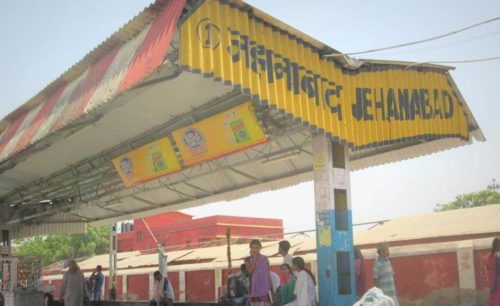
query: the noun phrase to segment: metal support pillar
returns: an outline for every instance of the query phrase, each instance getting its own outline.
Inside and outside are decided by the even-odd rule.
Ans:
[[[11,251],[10,234],[9,230],[3,229],[5,230],[1,230],[0,252],[0,256],[9,256],[11,255]]]
[[[356,298],[353,243],[352,216],[350,202],[349,170],[348,151],[346,146],[331,141],[329,137],[322,135],[314,136],[313,145],[313,157],[315,201],[318,273],[319,295],[319,306],[338,305],[352,305]]]
[[[167,276],[168,270],[168,256],[165,250],[160,246],[159,247],[159,254],[158,252],[159,258],[159,271],[163,274],[161,275]]]
[[[110,241],[109,264],[109,291],[109,300],[116,300],[116,289],[117,282],[116,284],[117,270],[117,224],[112,226],[110,236]]]

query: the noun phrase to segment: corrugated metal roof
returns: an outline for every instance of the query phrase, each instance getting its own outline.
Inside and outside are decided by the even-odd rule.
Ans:
[[[32,133],[24,133],[24,129],[17,131],[15,124],[19,118],[30,112],[30,118],[39,118],[36,122],[32,120],[26,120],[25,126],[37,126],[40,121],[44,121],[46,109],[39,115],[39,109],[33,110],[43,104],[50,106],[63,88],[74,82],[89,70],[93,71],[81,86],[75,93],[77,101],[69,101],[70,107],[61,110],[65,115],[61,117],[55,125],[54,130],[58,130],[68,122],[93,109],[101,103],[109,101],[116,91],[122,91],[142,80],[153,72],[161,64],[168,45],[167,41],[172,36],[174,27],[184,5],[184,0],[157,0],[92,51],[88,53],[85,57],[35,96],[3,119],[0,123],[0,130],[9,127],[12,133],[18,134],[10,149],[0,155],[0,159],[23,150],[29,143],[36,142],[41,136],[32,138]],[[258,9],[239,0],[233,0],[229,3],[244,10],[252,11],[252,15],[280,29],[319,50],[338,53],[338,51],[295,29]],[[363,60],[372,64],[387,65],[405,65],[410,64],[405,62],[370,60]],[[0,141],[0,150],[3,146],[1,144],[10,140],[13,135],[6,133]],[[446,70],[451,67],[435,65],[423,65],[423,67]],[[145,40],[140,46],[134,45],[133,39],[136,43]],[[479,131],[478,139],[484,139],[483,134]],[[473,126],[478,127],[472,115]],[[123,71],[128,71],[128,76],[124,75]],[[16,146],[19,139],[24,139]],[[139,52],[134,56],[135,51]]]
[[[52,133],[59,131],[84,115],[107,103],[118,94],[136,85],[157,71],[158,67],[162,65],[176,28],[177,22],[184,7],[184,0],[159,0],[123,28],[138,29],[129,33],[118,32],[90,53],[80,62],[74,66],[35,97],[26,103],[24,108],[19,109],[7,117],[14,120],[0,138],[0,162],[23,150]],[[31,127],[39,125],[36,135]],[[155,18],[150,18],[153,12]],[[150,25],[146,23],[153,21]]]
[[[458,246],[460,241],[448,242],[424,244],[420,244],[391,247],[391,258],[397,257],[416,256],[426,254],[439,253],[456,252]],[[219,262],[197,263],[181,265],[173,265],[168,267],[168,272],[191,271],[196,271],[220,269],[227,269],[227,261]],[[151,274],[158,270],[158,267],[148,267],[144,268],[140,268],[118,269],[118,275],[126,275]],[[475,250],[489,249],[491,246],[491,238],[485,238],[481,239],[476,239],[472,240],[473,244]],[[375,248],[361,249],[364,259],[369,260],[374,259],[378,256]],[[62,272],[53,270],[51,274],[41,277],[45,280],[54,280],[62,278]],[[300,255],[308,263],[317,261],[317,256],[314,250],[309,253]],[[102,271],[104,275],[108,275],[108,270],[107,262],[109,262],[109,257],[106,256],[102,261],[95,261],[96,265],[101,264],[106,271]],[[271,257],[269,262],[273,265],[279,265],[283,262],[281,257]],[[233,260],[233,269],[238,269],[238,265],[243,261],[237,260]],[[86,277],[90,276],[91,272],[84,272]],[[95,269],[95,265],[91,267],[87,268],[91,270]]]
[[[127,102],[94,124],[72,136],[60,139],[49,147],[20,162],[14,167],[3,172],[0,176],[0,195],[4,196],[15,189],[38,179],[46,177],[71,165],[81,164],[91,168],[96,161],[92,158],[85,162],[89,155],[98,155],[102,152],[127,140],[133,135],[138,139],[144,137],[143,133],[156,127],[159,122],[163,122],[168,118],[175,117],[190,111],[195,103],[202,101],[207,102],[230,92],[231,88],[219,83],[215,87],[210,84],[202,77],[190,74],[184,74],[168,82],[159,84],[152,88],[137,90],[133,93],[135,100],[131,101],[125,96],[120,97],[119,102],[124,100]],[[83,204],[79,209],[81,215],[89,220],[105,216],[111,212]],[[166,195],[158,190],[158,196],[153,200],[163,203],[169,199],[178,200],[177,193],[165,189]],[[130,211],[135,211],[134,207],[139,208],[149,207],[145,203],[130,198]],[[67,180],[58,180],[55,186],[60,184],[62,191]],[[201,90],[194,92],[187,90],[193,86]],[[31,192],[27,194],[42,196],[43,193]],[[176,100],[180,105],[164,102]],[[89,171],[83,170],[80,175],[86,176]],[[183,89],[178,93],[173,89]],[[103,174],[101,168],[95,170]],[[44,130],[42,124],[38,131]],[[57,115],[52,118],[56,121]],[[109,166],[113,166],[110,161]]]
[[[335,141],[346,144],[354,150],[377,147],[384,147],[388,144],[405,144],[414,140],[425,141],[443,138],[459,138],[469,140],[469,132],[478,129],[473,122],[469,122],[463,100],[456,98],[450,75],[444,67],[408,67],[399,62],[372,63],[355,70],[343,69],[337,61],[322,56],[323,50],[312,47],[307,43],[277,29],[275,25],[258,19],[253,11],[239,10],[229,3],[214,0],[205,2],[184,21],[180,29],[181,40],[180,57],[181,65],[187,70],[230,83],[262,104],[287,114],[319,133],[327,134]],[[200,42],[200,31],[200,25],[204,22],[210,22],[209,26],[219,29],[217,43],[212,46],[207,46]],[[450,110],[449,114],[443,116],[446,108]]]
[[[382,150],[374,148],[359,150],[351,153],[351,159],[350,166],[351,170],[358,170],[375,166],[387,164],[432,154],[466,145],[471,143],[470,141],[466,141],[456,138],[445,138],[432,141],[424,142],[415,142],[403,145],[388,145]]]
[[[375,258],[376,254],[374,247],[367,248],[362,245],[372,245],[384,241],[390,242],[407,241],[403,246],[391,246],[391,256],[395,257],[406,256],[414,256],[431,252],[455,252],[457,247],[461,240],[473,240],[474,249],[488,249],[491,245],[491,238],[474,239],[466,237],[478,234],[484,234],[490,237],[496,235],[500,232],[500,204],[480,207],[422,214],[393,219],[376,228],[354,233],[354,243],[362,247],[365,259]],[[184,271],[207,270],[222,268],[227,268],[226,245],[196,249],[168,252],[169,271]],[[119,274],[135,274],[152,273],[157,270],[158,260],[158,254],[143,254],[136,251],[130,252],[118,253],[118,264]],[[289,239],[291,245],[290,254],[298,254],[308,262],[316,261],[316,238],[303,236]],[[279,241],[268,241],[262,243],[263,247],[261,253],[269,257],[271,265],[278,265],[282,263],[282,258],[277,255]],[[106,270],[109,264],[109,255],[98,255],[83,261],[79,263],[81,270],[93,270],[98,263]],[[249,253],[249,244],[232,244],[231,249],[233,267],[237,267]],[[439,237],[445,242],[423,243],[412,243],[418,239],[428,238]],[[62,277],[57,271],[53,271],[56,275],[44,276],[44,279],[56,279]],[[460,240],[454,241],[445,241],[457,236]]]
[[[258,181],[252,181],[247,177],[236,174],[229,169],[215,171],[212,165],[202,165],[192,168],[185,169],[185,172],[163,178],[158,182],[149,182],[137,190],[126,191],[132,196],[125,196],[110,204],[109,210],[93,205],[81,205],[78,209],[78,214],[95,225],[109,224],[128,218],[135,218],[178,209],[182,209],[211,202],[231,200],[244,197],[250,194],[282,188],[311,180],[312,157],[308,154],[304,153],[290,160],[263,165],[262,158],[254,158],[255,153],[242,152],[224,159],[225,164],[253,177]],[[445,139],[418,145],[412,148],[409,147],[372,156],[373,152],[369,150],[352,153],[351,170],[359,169],[413,157],[448,148],[452,145],[464,145],[459,140]],[[75,137],[64,141],[61,145],[52,147],[47,151],[62,152],[68,158],[73,157],[78,158],[78,152],[83,152],[102,142],[94,140],[90,146]],[[65,166],[47,159],[42,160],[38,159],[31,162],[45,166],[22,167],[31,173],[24,179],[32,179],[35,169],[41,177],[41,171],[46,171],[43,167]],[[185,198],[181,201],[175,190],[171,190],[162,187],[166,180],[170,184],[176,184],[176,189],[197,199]],[[106,135],[93,133],[91,129],[80,137],[97,137],[101,138]],[[24,177],[21,172],[10,170],[9,173],[15,173],[17,180],[21,180],[16,184],[22,184]],[[301,134],[301,138],[291,137],[298,143],[304,142],[308,136]],[[10,180],[4,182],[0,181],[1,186],[11,186],[17,182]],[[247,158],[245,154],[252,154],[247,162],[242,163],[241,156]],[[311,151],[311,146],[306,144],[302,148],[303,152]],[[279,138],[279,143],[285,147],[291,145]],[[263,145],[258,151],[268,151]],[[241,163],[237,167],[232,163],[237,161]],[[107,206],[106,201],[102,201],[102,206]],[[299,169],[303,174],[297,174]],[[190,179],[186,181],[186,174]],[[280,180],[275,177],[281,175]],[[107,143],[115,140],[109,139]],[[235,190],[235,186],[241,186]]]
[[[40,93],[5,119],[11,123],[0,136],[0,159],[4,158],[0,178],[0,195],[5,203],[20,203],[26,198],[36,204],[37,197],[47,194],[56,197],[81,197],[84,192],[97,196],[91,201],[81,202],[67,209],[80,215],[82,220],[96,224],[108,224],[128,217],[132,218],[219,201],[238,199],[254,193],[282,188],[311,180],[312,159],[310,143],[311,132],[309,128],[286,124],[270,135],[270,147],[256,147],[213,162],[185,169],[181,172],[140,186],[136,189],[125,190],[106,163],[107,159],[156,135],[161,131],[167,133],[175,126],[181,126],[206,116],[204,107],[221,102],[239,103],[232,87],[191,73],[183,73],[172,79],[165,79],[119,96],[120,90],[125,90],[160,68],[167,43],[172,34],[176,21],[172,14],[179,14],[185,5],[183,1],[159,0],[121,29]],[[409,143],[388,145],[381,148],[364,149],[351,152],[351,169],[355,170],[422,155],[470,143],[459,139],[444,139],[421,143],[420,139]],[[241,1],[230,1],[236,5],[253,11],[255,16],[273,25],[319,50],[334,50]],[[291,149],[301,146],[301,154],[292,160],[263,165],[262,160],[266,153],[272,154]],[[84,114],[85,118],[99,120],[73,134],[53,133],[64,130]],[[36,233],[52,233],[66,230],[64,225],[41,227]],[[469,122],[477,137],[483,135],[469,113]],[[85,184],[70,174],[75,172],[84,175]],[[41,190],[48,186],[62,186],[57,190]],[[99,194],[111,190],[114,196],[104,197]],[[76,193],[69,193],[70,186],[79,186]],[[429,66],[428,69],[439,69],[445,71],[447,67]],[[160,70],[154,77],[165,78]],[[52,210],[46,210],[44,216],[52,214]],[[234,173],[233,168],[246,175]]]
[[[123,45],[143,31],[155,18],[169,4],[169,0],[157,0],[132,19],[113,34],[107,39],[87,54],[81,60],[66,71],[59,77],[48,85],[37,94],[20,107],[13,111],[0,122],[0,129],[2,130],[21,113],[23,113],[35,107],[46,100],[63,87],[70,82],[74,80],[95,63],[105,56],[114,49]]]
[[[97,265],[101,265],[107,268],[109,267],[109,257],[108,253],[103,255],[97,255],[79,262],[80,270],[91,270],[95,269]],[[117,254],[117,258],[118,264],[128,259],[134,258],[138,258],[142,257],[140,251],[131,251],[129,252],[121,252]],[[138,262],[137,266],[141,266]]]
[[[496,234],[500,233],[500,204],[479,207],[455,210],[422,214],[394,219],[387,222],[380,226],[370,230],[357,233],[355,236],[355,243],[361,245],[374,243],[380,241],[404,241],[439,237],[444,240],[448,237],[469,236],[479,234]]]
[[[460,241],[456,242],[450,242],[423,244],[407,245],[399,247],[391,247],[391,258],[397,257],[416,256],[425,254],[455,252]],[[227,269],[227,261],[225,262],[219,262],[199,263],[169,266],[168,269],[169,272],[189,271],[197,271],[219,269]],[[144,268],[118,269],[118,275],[128,275],[151,274],[158,270],[158,267],[148,267]],[[482,239],[473,239],[473,245],[475,250],[489,249],[491,246],[491,238],[484,238]],[[361,250],[365,260],[375,259],[377,257],[375,248]],[[305,254],[301,254],[305,261],[309,263],[317,261],[317,257],[315,252]],[[46,275],[42,277],[45,280],[54,280],[62,278],[62,274],[58,271],[53,271],[54,274]],[[272,265],[278,265],[282,263],[282,257],[274,257],[269,259]],[[102,268],[107,269],[106,262],[110,262],[108,257],[102,261],[95,264],[104,264]],[[233,260],[233,269],[237,269],[241,261]],[[85,276],[89,277],[92,272],[84,272]],[[103,271],[104,275],[108,276],[108,271]],[[94,265],[91,269],[95,269]]]
[[[56,94],[69,83],[73,81],[79,77],[93,65],[107,56],[118,48],[120,53],[133,54],[132,50],[136,50],[130,42],[134,40],[140,42],[145,37],[137,38],[146,34],[146,30],[156,18],[172,1],[166,0],[156,0],[135,17],[95,48],[84,56],[81,60],[48,85],[37,94],[13,111],[0,121],[0,133],[4,131],[19,115],[27,112],[38,106],[49,99],[53,99]],[[238,0],[233,0],[234,4],[244,7],[251,8],[257,16],[280,27],[294,35],[306,41],[320,49],[326,48],[327,46],[308,35],[301,32],[293,28],[258,9]],[[128,65],[127,61],[132,59],[126,56],[116,56],[122,59],[122,66]],[[96,89],[96,97],[104,97],[103,101],[109,101],[105,97],[110,95],[110,92],[98,94]],[[87,107],[92,108],[93,104],[100,101],[92,101],[96,98],[92,98]],[[120,72],[118,68],[110,68],[109,72],[113,71]],[[184,5],[184,1],[177,1],[178,5]],[[116,76],[122,79],[122,72]]]
[[[74,216],[68,214],[62,213],[57,213],[45,218],[44,218],[43,222],[36,222],[25,224],[21,226],[14,228],[11,235],[14,238],[30,237],[42,235],[46,235],[46,233],[53,233],[60,232],[68,234],[72,234],[85,233],[86,229],[86,223],[81,221],[80,219]]]

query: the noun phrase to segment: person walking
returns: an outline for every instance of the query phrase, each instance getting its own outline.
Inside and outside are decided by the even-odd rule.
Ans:
[[[487,259],[487,268],[490,287],[489,306],[500,306],[500,237],[496,237],[493,241],[491,251]]]
[[[69,266],[68,270],[63,275],[60,299],[62,303],[63,301],[65,306],[83,306],[84,299],[88,299],[88,294],[85,279],[83,274],[80,269],[75,260],[69,260]]]

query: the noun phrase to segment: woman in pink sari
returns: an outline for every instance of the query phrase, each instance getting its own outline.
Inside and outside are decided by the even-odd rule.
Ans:
[[[270,295],[270,291],[273,295],[269,270],[266,257],[260,253],[262,246],[259,240],[252,240],[250,243],[250,251],[251,257],[248,271],[251,275],[251,283],[249,297],[250,306],[271,306]]]
[[[355,246],[354,249],[355,261],[355,265],[356,287],[356,294],[358,299],[359,299],[365,294],[366,290],[366,270],[363,256],[360,249],[359,248]]]
[[[500,238],[497,237],[493,240],[491,252],[487,259],[487,267],[490,286],[489,306],[500,306]]]

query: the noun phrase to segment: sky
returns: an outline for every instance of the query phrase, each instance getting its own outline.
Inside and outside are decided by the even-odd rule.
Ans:
[[[500,181],[500,139],[499,133],[500,103],[498,99],[500,60],[456,65],[451,73],[486,137],[488,141],[413,159],[357,171],[351,173],[351,201],[354,223],[387,219],[414,214],[431,212],[436,204],[452,201],[456,195],[482,190],[495,178]],[[149,4],[146,0],[69,1],[63,0],[37,1],[15,0],[0,0],[0,117],[3,117],[35,95]],[[329,1],[309,0],[253,0],[248,3],[334,48],[344,53],[389,46],[432,37],[500,16],[500,1],[430,0]],[[218,214],[276,218],[283,218],[286,232],[314,229],[314,204],[313,183],[309,182],[277,191],[262,193],[232,202],[216,203],[184,211],[198,217]],[[437,61],[466,60],[500,56],[500,20],[447,38],[410,47],[363,55],[358,58],[415,61]]]

